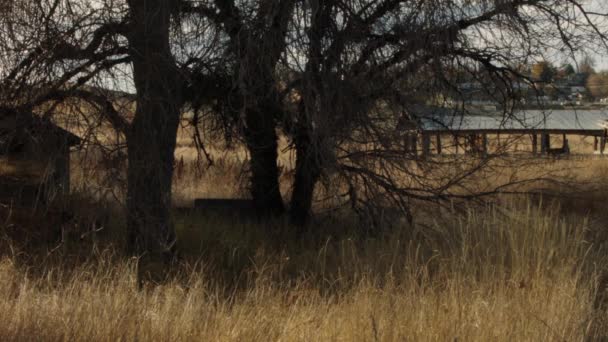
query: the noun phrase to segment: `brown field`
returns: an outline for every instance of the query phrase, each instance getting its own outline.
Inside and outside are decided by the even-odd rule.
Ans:
[[[600,305],[603,297],[598,289],[606,262],[604,224],[581,216],[563,214],[557,209],[541,209],[525,203],[505,203],[499,208],[473,209],[454,220],[438,220],[417,231],[403,227],[374,238],[365,238],[348,232],[323,241],[296,242],[287,238],[279,242],[263,235],[256,225],[228,225],[193,217],[178,219],[178,230],[186,248],[192,251],[200,247],[198,264],[181,265],[177,277],[163,286],[136,291],[134,263],[107,251],[97,250],[85,261],[75,264],[62,255],[52,255],[33,267],[17,255],[6,255],[0,264],[0,291],[5,294],[0,300],[0,336],[5,340],[374,340],[382,341],[401,340],[527,340],[596,340],[608,333],[604,320],[605,308]],[[321,228],[338,232],[346,227],[335,221]]]
[[[317,341],[590,341],[608,338],[608,251],[608,239],[605,189],[608,185],[608,159],[582,158],[518,162],[519,157],[499,162],[474,180],[481,187],[515,177],[527,178],[551,175],[564,183],[525,185],[542,189],[546,196],[502,195],[487,204],[467,204],[456,209],[418,204],[417,225],[395,224],[372,236],[361,233],[357,219],[346,211],[321,220],[314,226],[321,232],[296,241],[283,222],[253,223],[228,221],[217,217],[202,217],[186,210],[176,210],[175,221],[184,258],[164,285],[137,290],[135,260],[123,257],[119,251],[124,222],[117,204],[103,205],[101,199],[116,193],[117,180],[112,184],[90,181],[97,167],[85,168],[86,163],[76,163],[96,156],[92,151],[75,156],[74,184],[78,190],[69,203],[84,216],[95,216],[106,210],[110,217],[101,231],[79,231],[77,237],[62,236],[55,245],[26,247],[11,234],[15,229],[52,230],[53,221],[46,215],[28,217],[29,227],[18,227],[7,221],[2,227],[0,281],[0,340],[68,340]],[[184,159],[182,170],[176,172],[174,192],[176,206],[187,207],[195,197],[238,197],[246,195],[246,155],[241,148],[221,153],[221,146],[210,146],[216,164],[212,168],[196,161],[198,155],[183,133],[176,154],[178,160]],[[280,162],[285,169],[283,193],[289,194],[289,170],[293,164],[293,155],[283,154]]]

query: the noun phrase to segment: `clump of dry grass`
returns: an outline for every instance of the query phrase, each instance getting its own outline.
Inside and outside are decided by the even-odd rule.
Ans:
[[[61,261],[50,263],[36,271],[21,264],[18,257],[5,256],[0,264],[0,340],[265,340],[374,340],[381,341],[404,340],[514,340],[519,341],[596,339],[608,335],[608,328],[601,323],[602,309],[595,309],[597,265],[606,265],[601,241],[588,238],[595,227],[579,216],[565,216],[555,209],[547,210],[527,204],[507,203],[500,207],[472,208],[463,216],[452,216],[450,220],[429,219],[416,229],[400,227],[374,237],[359,234],[346,225],[327,223],[328,238],[317,239],[312,236],[297,242],[279,234],[273,239],[268,237],[269,228],[251,224],[208,221],[194,215],[178,218],[178,230],[182,241],[197,242],[198,246],[182,244],[193,254],[202,256],[198,263],[184,263],[179,269],[180,276],[160,286],[136,291],[134,262],[105,252],[85,263],[70,267]],[[233,272],[224,278],[218,272]],[[275,222],[278,233],[282,226]]]

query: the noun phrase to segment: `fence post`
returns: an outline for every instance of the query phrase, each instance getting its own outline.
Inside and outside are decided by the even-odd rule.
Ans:
[[[441,134],[439,133],[437,133],[436,139],[437,149],[437,153],[439,156],[442,152],[442,149]]]
[[[423,133],[422,136],[422,153],[425,157],[429,155],[430,153],[430,135],[427,133]]]

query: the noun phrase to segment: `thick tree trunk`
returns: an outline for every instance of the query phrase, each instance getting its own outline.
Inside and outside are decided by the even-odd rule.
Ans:
[[[289,214],[291,223],[295,225],[301,232],[308,222],[310,214],[315,186],[319,179],[321,171],[320,162],[317,151],[316,152],[308,134],[304,133],[296,138],[296,170]]]
[[[129,239],[128,244],[129,252],[136,255],[151,253],[158,256],[171,257],[175,249],[175,234],[170,219],[171,189],[173,170],[173,159],[175,143],[175,133],[171,133],[172,124],[158,118],[153,118],[149,115],[133,126],[128,142],[128,169],[127,210]],[[171,114],[149,105],[141,105],[142,110],[150,110],[160,114]],[[154,127],[160,126],[158,122],[163,122],[164,127],[159,131],[155,131]]]
[[[319,139],[319,130],[323,130],[329,127],[321,127],[329,122],[321,120],[319,108],[323,108],[323,88],[321,64],[322,64],[323,46],[322,42],[325,30],[330,20],[332,6],[322,1],[318,2],[311,2],[311,11],[313,15],[311,19],[311,26],[307,33],[309,41],[308,59],[303,76],[303,88],[301,92],[301,100],[294,137],[296,148],[296,170],[290,207],[290,220],[298,229],[298,233],[301,234],[309,220],[315,186],[320,176],[322,168],[320,147],[322,143]],[[320,126],[315,132],[315,124]]]
[[[247,111],[246,122],[247,126],[246,133],[246,140],[248,149],[250,153],[251,183],[251,192],[255,207],[260,216],[277,216],[283,214],[285,210],[280,190],[279,175],[279,171],[277,163],[278,157],[278,139],[275,127],[274,115],[266,111],[262,108],[253,108]]]
[[[275,73],[276,65],[285,51],[285,39],[296,1],[292,0],[270,1],[259,7],[255,16],[247,17],[246,12],[238,9],[239,3],[234,1],[216,0],[220,16],[227,32],[233,49],[240,58],[235,80],[239,90],[238,98],[239,108],[245,108],[245,122],[244,133],[247,146],[250,154],[251,190],[253,201],[260,217],[284,215],[285,209],[280,190],[278,160],[277,120],[282,113],[278,94],[276,94],[276,84]]]
[[[134,76],[134,81],[137,92],[137,107],[134,119],[127,135],[128,155],[127,223],[128,227],[128,252],[138,255],[144,255],[149,262],[144,266],[140,265],[140,272],[163,272],[162,268],[174,257],[176,237],[170,218],[171,190],[174,155],[181,103],[179,74],[170,49],[169,38],[170,14],[170,0],[129,0],[129,4],[133,22],[129,39]]]

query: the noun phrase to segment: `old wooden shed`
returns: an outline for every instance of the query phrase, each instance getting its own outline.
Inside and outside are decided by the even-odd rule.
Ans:
[[[60,195],[69,193],[70,184],[70,148],[81,143],[77,136],[58,126],[49,120],[31,113],[21,113],[9,110],[0,111],[0,201],[16,203],[23,205],[46,203]]]

